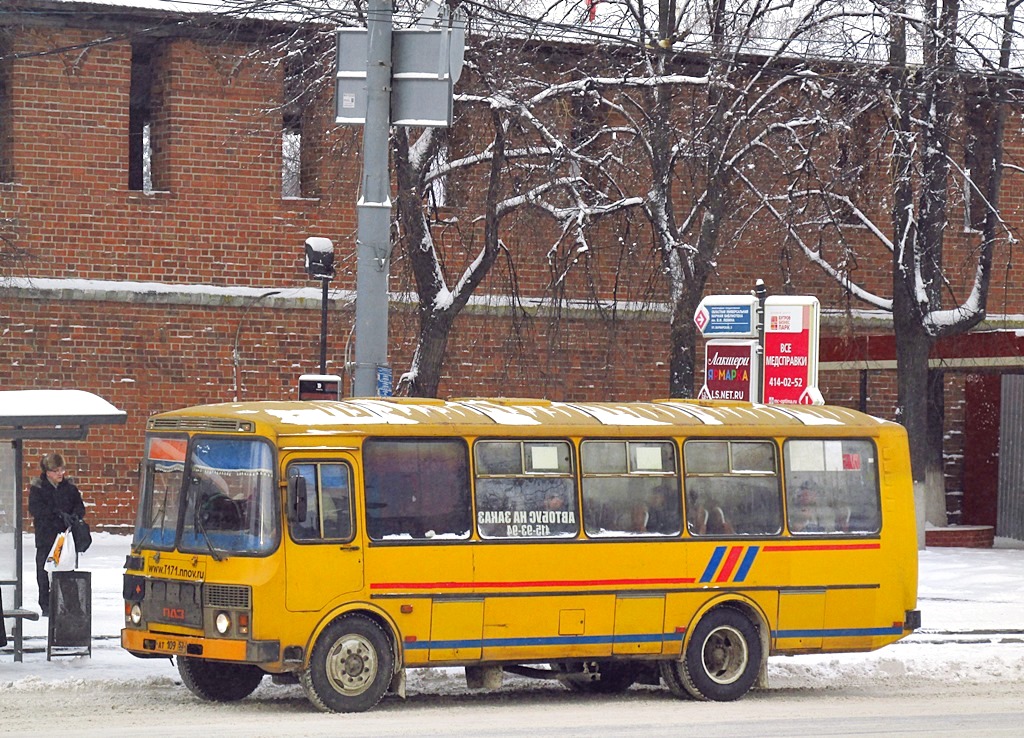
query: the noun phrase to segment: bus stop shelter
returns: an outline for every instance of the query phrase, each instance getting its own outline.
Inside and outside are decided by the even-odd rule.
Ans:
[[[24,584],[22,580],[23,564],[23,536],[25,512],[22,508],[24,484],[22,472],[24,468],[23,445],[24,441],[80,441],[86,438],[92,425],[125,424],[127,414],[98,396],[82,390],[16,390],[0,392],[0,585],[5,623],[13,644],[14,661],[22,661],[24,643],[22,625],[24,618],[36,619],[38,614],[23,607]]]

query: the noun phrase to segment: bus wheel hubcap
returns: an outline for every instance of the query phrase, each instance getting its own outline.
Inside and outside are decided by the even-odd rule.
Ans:
[[[705,672],[711,680],[719,684],[731,684],[743,674],[747,666],[749,657],[746,640],[739,631],[730,626],[721,626],[710,632],[704,642],[702,650],[702,661]]]
[[[373,683],[378,667],[377,655],[369,641],[359,635],[348,635],[338,640],[327,655],[326,664],[327,678],[334,689],[344,694],[358,694],[364,691]]]

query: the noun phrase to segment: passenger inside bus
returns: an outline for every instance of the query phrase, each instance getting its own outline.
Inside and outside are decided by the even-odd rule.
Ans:
[[[799,533],[814,533],[825,532],[819,517],[818,504],[818,491],[809,481],[805,481],[798,489],[793,499],[795,504],[791,508],[789,514],[791,531]]]
[[[730,535],[735,533],[734,529],[721,506],[713,499],[704,500],[701,494],[696,490],[691,489],[689,493],[688,522],[690,533],[694,535]]]
[[[656,483],[646,498],[646,532],[654,534],[674,536],[679,534],[681,530],[681,504],[677,482],[663,480]]]

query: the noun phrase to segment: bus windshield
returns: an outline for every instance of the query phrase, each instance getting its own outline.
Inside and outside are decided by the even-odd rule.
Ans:
[[[277,543],[278,526],[272,449],[264,442],[248,439],[197,437],[190,444],[186,437],[151,437],[148,443],[137,525],[133,543],[136,548],[146,544],[159,548],[211,554],[218,559],[223,554],[262,554],[273,550]]]

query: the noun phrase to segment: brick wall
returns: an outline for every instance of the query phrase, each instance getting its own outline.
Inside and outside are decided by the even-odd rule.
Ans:
[[[126,426],[95,426],[84,443],[25,443],[26,479],[38,475],[38,456],[52,450],[61,450],[81,487],[94,523],[111,528],[132,525],[145,420],[154,413],[194,404],[252,399],[294,399],[298,374],[319,370],[319,304],[312,299],[272,298],[251,306],[242,298],[214,306],[191,304],[184,298],[158,304],[116,303],[87,299],[48,299],[48,293],[20,291],[18,300],[0,299],[0,328],[4,336],[0,383],[6,389],[73,387],[98,394],[128,413]],[[451,356],[441,388],[441,396],[537,396],[565,400],[637,399],[666,395],[667,381],[661,349],[667,329],[663,321],[626,321],[611,325],[592,319],[564,318],[556,328],[542,316],[514,326],[508,319],[471,311],[459,319],[451,344]],[[329,372],[342,372],[344,341],[351,327],[352,311],[346,303],[333,308],[329,320]],[[392,314],[392,364],[400,368],[412,358],[414,311],[398,309]],[[639,332],[652,338],[641,347],[622,338]]]
[[[184,35],[160,39],[153,50],[153,192],[128,190],[128,132],[132,47],[128,38],[94,45],[107,29],[66,26],[13,29],[1,35],[0,49],[19,57],[0,65],[0,90],[14,90],[0,105],[0,233],[26,255],[6,269],[10,276],[39,280],[37,286],[0,287],[0,385],[6,389],[70,387],[93,391],[129,413],[126,427],[95,427],[86,442],[61,445],[97,521],[105,526],[131,526],[144,422],[154,412],[197,403],[294,396],[296,375],[319,370],[319,299],[302,269],[302,243],[310,235],[334,238],[339,262],[331,301],[329,371],[341,373],[351,328],[359,130],[330,125],[331,85],[309,103],[310,126],[303,129],[318,155],[316,198],[281,198],[283,71],[251,55],[252,44]],[[471,309],[455,323],[440,396],[541,396],[557,400],[647,399],[667,396],[667,315],[566,310],[558,319],[510,310],[508,266],[500,264],[480,288],[499,306]],[[505,243],[516,256],[515,278],[523,296],[589,297],[647,306],[667,299],[666,284],[648,234],[618,218],[606,218],[591,237],[606,247],[582,253],[571,242],[549,251],[558,235],[549,222],[518,213],[505,221]],[[744,224],[744,247],[723,252],[706,293],[744,293],[763,278],[772,293],[814,294],[833,312],[827,331],[859,330],[841,317],[842,310],[862,307],[797,252],[767,220],[736,215]],[[858,274],[883,293],[890,280],[890,256],[862,229],[850,227],[843,234],[858,250]],[[454,273],[475,256],[481,237],[479,222],[437,225],[448,269]],[[1024,313],[1024,280],[1015,278],[1009,254],[998,254],[991,309],[1009,313]],[[398,376],[412,356],[417,326],[415,309],[395,304],[391,318],[391,361]],[[855,371],[822,372],[821,387],[829,402],[859,407],[862,375]],[[891,419],[896,400],[893,371],[868,372],[866,411]],[[950,228],[946,251],[956,287],[969,283],[975,236]],[[960,381],[950,372],[947,409],[950,491],[956,497]],[[1009,172],[1006,181],[1006,211],[1014,223],[1024,219],[1020,174]],[[398,293],[412,285],[404,259],[396,252],[391,287]],[[150,294],[117,281],[181,287],[170,295]],[[36,458],[51,446],[26,445],[26,476],[36,475]],[[1008,161],[1024,156],[1024,135],[1009,141]],[[218,293],[188,292],[194,284],[224,288]],[[43,280],[104,280],[96,285]],[[1016,117],[1006,130],[1019,130]]]

